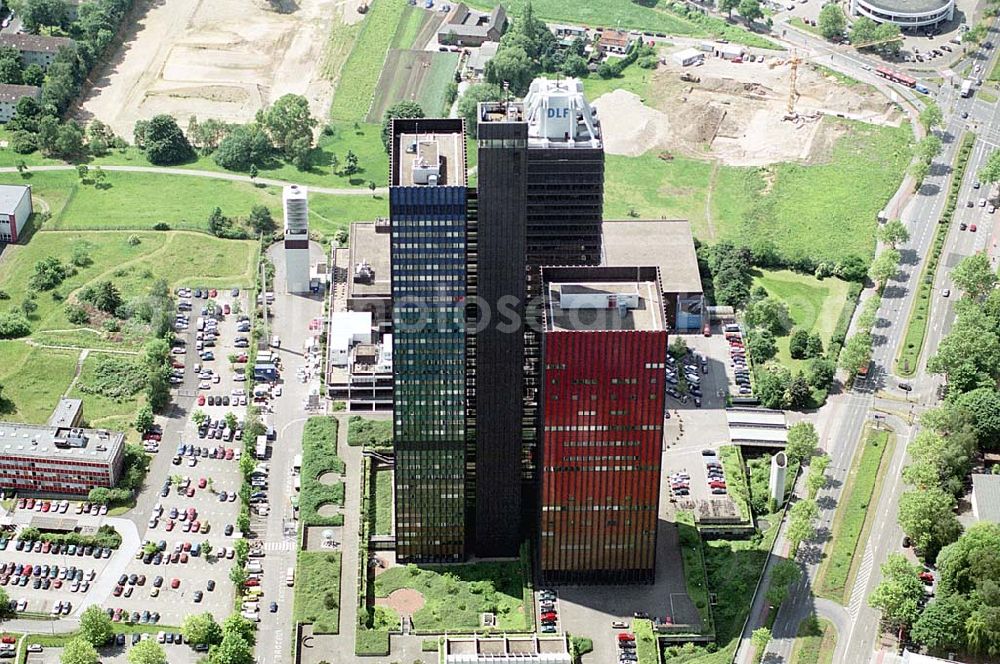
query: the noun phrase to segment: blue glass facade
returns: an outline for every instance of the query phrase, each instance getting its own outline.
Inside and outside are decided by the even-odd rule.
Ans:
[[[393,323],[396,552],[401,561],[446,561],[462,559],[465,555],[466,463],[466,323],[467,255],[466,238],[467,192],[464,186],[395,186],[390,188]]]

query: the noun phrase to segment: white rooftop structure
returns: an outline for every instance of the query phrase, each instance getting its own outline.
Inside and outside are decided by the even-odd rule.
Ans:
[[[308,234],[308,198],[307,189],[294,184],[283,187],[283,206],[285,234],[302,235]]]
[[[328,341],[330,348],[330,362],[336,366],[347,366],[351,347],[357,343],[372,343],[372,313],[368,311],[353,312],[344,311],[332,313],[330,320],[330,329],[328,337]]]
[[[599,119],[584,97],[582,81],[575,78],[552,80],[545,78],[536,78],[531,84],[528,92],[523,101],[523,116],[528,125],[528,141],[530,147],[573,147],[600,148],[602,144]]]
[[[736,425],[753,426],[763,426],[767,427],[774,426],[784,428],[786,425],[786,417],[784,412],[779,410],[771,410],[751,408],[731,408],[726,410],[726,414],[727,420],[730,426]]]

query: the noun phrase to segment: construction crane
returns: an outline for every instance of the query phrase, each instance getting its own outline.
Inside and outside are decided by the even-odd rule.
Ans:
[[[791,57],[770,63],[768,67],[772,68],[782,65],[789,65],[790,69],[789,89],[786,108],[785,120],[794,120],[797,116],[794,109],[796,102],[800,96],[797,90],[797,77],[798,67],[805,61],[798,54],[796,50],[793,50]]]

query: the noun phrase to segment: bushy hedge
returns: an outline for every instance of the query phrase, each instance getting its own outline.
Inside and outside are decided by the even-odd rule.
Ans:
[[[390,642],[389,632],[382,630],[375,630],[363,629],[359,627],[356,632],[355,654],[358,656],[385,656],[389,655],[390,647]]]

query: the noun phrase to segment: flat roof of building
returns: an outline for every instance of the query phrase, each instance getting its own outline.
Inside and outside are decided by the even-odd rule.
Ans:
[[[939,10],[943,10],[955,1],[954,0],[865,0],[864,4],[897,16],[905,16],[925,14]]]
[[[727,423],[731,426],[763,426],[767,427],[778,426],[785,427],[787,422],[784,411],[753,408],[731,408],[726,410]]]
[[[565,635],[514,635],[490,637],[474,636],[450,637],[446,639],[444,648],[445,660],[448,664],[460,664],[482,662],[493,662],[500,664],[506,661],[522,663],[529,662],[540,664],[568,664],[571,660]]]
[[[106,463],[113,459],[124,442],[124,433],[116,431],[23,424],[19,423],[0,422],[0,455],[11,455],[23,457],[52,458]]]
[[[464,134],[451,132],[404,132],[395,136],[399,150],[398,165],[392,179],[393,185],[402,186],[427,185],[427,181],[420,181],[417,175],[423,167],[437,171],[437,186],[465,186],[466,179]]]
[[[979,519],[994,522],[1000,523],[1000,475],[986,474],[972,474],[973,494]]]
[[[601,129],[596,112],[587,101],[584,95],[582,82],[576,78],[554,80],[541,77],[533,80],[527,93],[522,101],[483,102],[479,104],[479,123],[509,122],[514,123],[525,123],[527,127],[527,148],[545,148],[602,149]]]
[[[664,293],[702,293],[702,288],[694,242],[690,224],[687,220],[607,221],[602,225],[603,241],[603,265],[620,266],[657,266],[660,270],[660,280]]]
[[[587,282],[565,283],[555,281],[546,285],[546,322],[548,331],[603,331],[622,330],[655,331],[664,329],[663,312],[660,292],[655,281],[615,282]],[[571,306],[567,304],[570,295],[587,297],[583,306]],[[607,302],[624,302],[627,298],[635,298],[635,306],[613,306]]]
[[[5,214],[13,214],[18,204],[26,193],[30,196],[30,186],[24,185],[9,185],[5,184],[0,186],[0,213]]]
[[[391,297],[391,271],[390,248],[391,233],[387,232],[377,232],[377,224],[373,222],[355,222],[350,225],[349,254],[348,297]],[[374,275],[371,281],[355,281],[354,272],[360,263],[367,263]]]
[[[83,406],[82,400],[78,399],[64,398],[60,399],[55,409],[49,419],[47,425],[53,427],[65,427],[72,426],[80,414]]]

